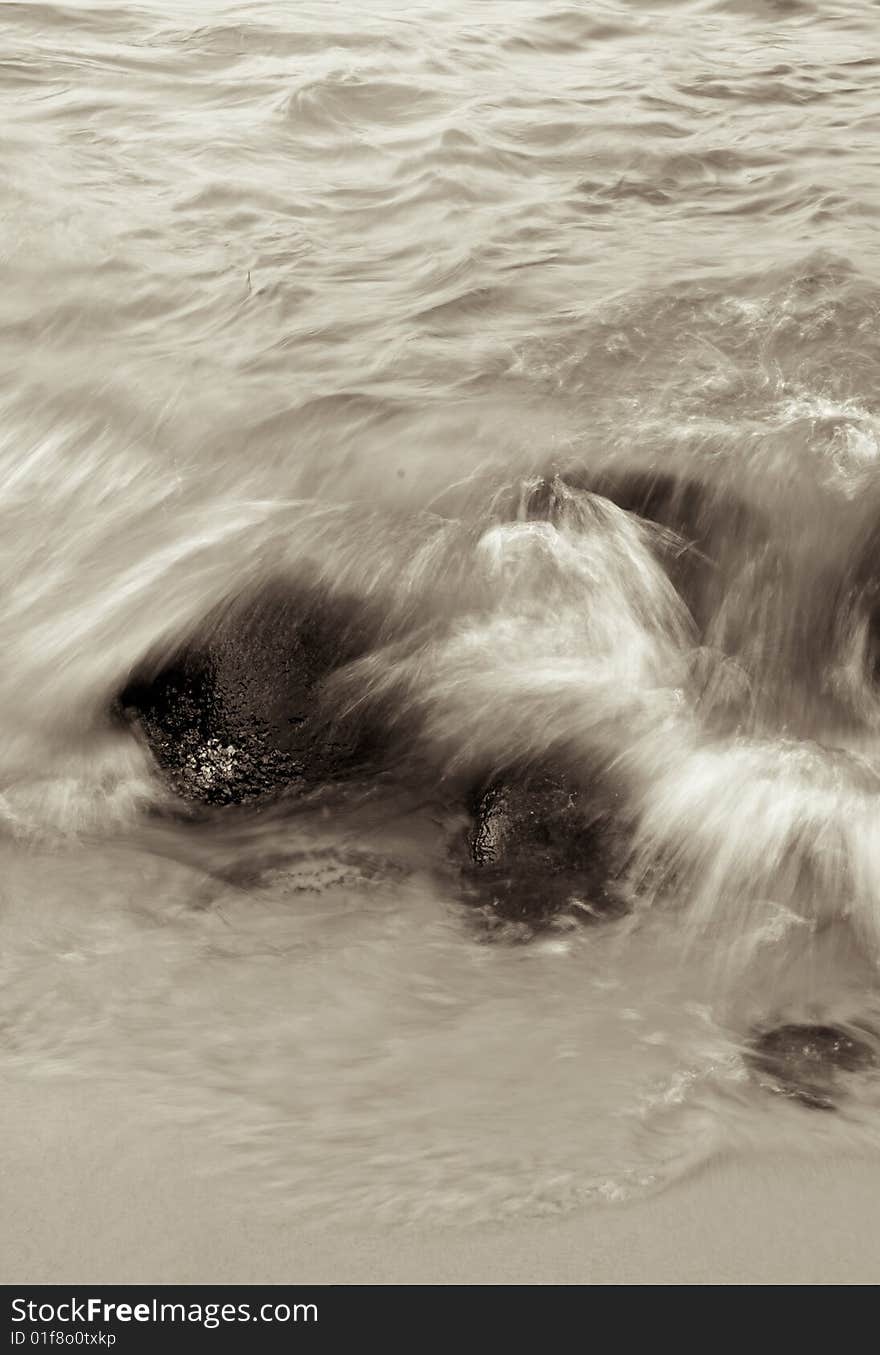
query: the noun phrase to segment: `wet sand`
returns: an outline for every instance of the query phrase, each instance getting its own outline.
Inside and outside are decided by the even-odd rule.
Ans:
[[[68,1088],[24,1081],[6,1089],[0,1141],[3,1227],[0,1243],[0,1281],[28,1285],[52,1283],[505,1284],[876,1284],[880,1278],[880,1231],[876,1215],[880,1167],[866,1158],[848,1157],[825,1162],[768,1156],[718,1161],[650,1199],[623,1204],[606,1204],[556,1218],[528,1218],[480,1227],[357,1227],[347,1230],[302,1226],[292,1213],[250,1210],[230,1180],[203,1175],[197,1143],[166,1131],[145,1134],[135,1105],[124,1109],[82,1083],[75,1098]]]

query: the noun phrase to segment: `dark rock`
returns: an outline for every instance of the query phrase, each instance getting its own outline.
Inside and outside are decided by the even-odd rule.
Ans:
[[[610,500],[618,507],[666,530],[667,535],[658,534],[656,544],[672,582],[687,604],[702,636],[706,634],[730,585],[745,563],[750,568],[767,553],[769,537],[767,527],[760,514],[727,486],[652,468],[587,470],[568,468],[557,476],[543,479],[530,488],[522,509],[528,519],[555,521],[563,511],[566,489],[586,491]],[[761,567],[776,569],[775,556]],[[735,644],[726,646],[731,653]]]
[[[752,1068],[771,1089],[814,1109],[834,1110],[839,1074],[862,1072],[877,1066],[877,1052],[867,1042],[837,1027],[828,1025],[789,1024],[767,1031],[755,1039],[746,1056]]]
[[[696,551],[711,557],[719,540],[729,537],[740,538],[749,534],[756,524],[758,514],[740,498],[716,481],[711,484],[689,476],[651,468],[618,470],[607,468],[596,473],[566,472],[561,478],[563,483],[601,495],[626,511],[664,527],[681,537]]]
[[[169,662],[141,667],[118,698],[117,706],[147,742],[173,790],[185,800],[211,804],[247,803],[347,773],[368,755],[369,737],[361,726],[342,728],[322,704],[321,684],[334,669],[364,651],[368,639],[349,608],[310,605],[274,589],[255,606],[213,617]]]
[[[862,531],[852,546],[852,558],[845,570],[836,596],[832,596],[828,605],[844,635],[853,636],[864,633],[863,661],[865,678],[875,689],[880,682],[880,526],[869,519],[868,529]],[[871,503],[871,518],[876,517],[876,506]]]
[[[480,789],[471,800],[472,825],[467,842],[469,861],[464,873],[468,896],[484,908],[486,919],[524,925],[525,936],[543,928],[562,916],[587,922],[620,915],[627,910],[622,888],[615,883],[623,861],[620,825],[586,793],[560,776],[537,775],[517,780],[496,781]]]

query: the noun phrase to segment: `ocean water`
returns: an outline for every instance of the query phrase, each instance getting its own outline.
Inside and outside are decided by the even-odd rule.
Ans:
[[[880,1144],[880,1073],[843,1078],[835,1113],[821,1114],[768,1088],[746,1057],[755,1032],[797,1022],[834,1024],[877,1046],[880,1029],[880,697],[876,619],[880,597],[880,10],[871,0],[679,0],[667,4],[449,0],[444,4],[202,0],[47,4],[0,5],[0,559],[0,1054],[8,1125],[29,1089],[52,1087],[58,1106],[94,1095],[93,1154],[137,1155],[158,1130],[198,1140],[204,1172],[259,1210],[290,1218],[463,1224],[574,1209],[657,1191],[721,1153],[876,1151]],[[305,584],[377,618],[369,651],[331,681],[339,709],[378,709],[409,751],[377,777],[270,805],[181,819],[149,751],[113,709],[132,674],[173,654],[214,611]],[[461,889],[460,852],[467,775],[549,763],[587,787],[598,766],[613,767],[630,844],[631,913],[603,926],[549,928],[525,944],[481,933]],[[647,473],[693,488],[695,531],[675,534],[595,492]],[[98,1107],[135,1105],[138,1130],[114,1138]],[[558,504],[545,521],[522,506],[550,478]]]

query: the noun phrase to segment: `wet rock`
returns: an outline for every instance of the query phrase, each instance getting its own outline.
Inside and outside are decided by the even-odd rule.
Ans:
[[[874,690],[880,683],[880,526],[869,519],[868,531],[862,530],[852,547],[852,558],[844,572],[836,596],[832,596],[829,607],[836,619],[844,644],[848,642],[852,653],[860,655],[864,676]]]
[[[606,498],[625,511],[667,530],[668,536],[657,535],[657,547],[664,555],[664,564],[675,587],[687,603],[701,635],[706,635],[732,580],[747,563],[752,570],[756,560],[763,560],[768,540],[767,527],[756,510],[726,486],[651,468],[605,469],[598,471],[570,469],[532,484],[524,505],[524,514],[529,519],[554,521],[563,509],[566,489],[586,491]],[[733,652],[735,643],[724,646]],[[775,569],[775,558],[768,564]]]
[[[118,698],[118,709],[147,742],[173,791],[185,800],[205,804],[247,803],[346,774],[366,755],[368,740],[362,728],[342,728],[322,706],[321,684],[331,671],[363,651],[367,638],[344,609],[313,606],[275,591],[248,610],[210,619],[200,634],[165,664],[142,667]]]
[[[562,918],[587,922],[618,916],[627,910],[623,888],[616,883],[623,861],[620,827],[607,807],[600,810],[594,798],[562,777],[545,775],[494,782],[479,789],[471,799],[472,826],[467,839],[468,859],[465,876],[469,898],[480,905],[488,922],[520,924],[524,938]]]
[[[787,1024],[763,1033],[754,1040],[747,1054],[747,1061],[762,1081],[773,1090],[814,1109],[834,1110],[839,1090],[839,1074],[865,1072],[878,1064],[877,1052],[864,1040],[832,1025]]]
[[[669,529],[702,554],[711,554],[719,539],[729,537],[738,539],[749,534],[756,524],[758,516],[753,508],[723,485],[708,483],[684,474],[675,474],[653,468],[616,470],[607,468],[597,474],[567,473],[563,478],[565,483],[606,497],[626,511]]]

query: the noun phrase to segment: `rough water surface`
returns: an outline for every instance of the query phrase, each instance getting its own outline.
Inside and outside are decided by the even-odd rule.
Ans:
[[[880,233],[880,12],[871,0],[688,0],[664,4],[449,0],[442,8],[410,3],[12,3],[0,5],[0,650],[0,1058],[8,1123],[30,1083],[135,1106],[145,1142],[160,1123],[199,1141],[202,1169],[260,1210],[325,1219],[456,1222],[553,1212],[652,1191],[729,1149],[827,1154],[880,1149]],[[235,804],[245,752],[185,731],[171,784],[119,702],[129,685],[206,640],[206,627],[287,594],[358,635],[322,691],[332,718],[381,731],[382,765],[264,803]],[[470,791],[526,768],[566,778],[581,803],[611,781],[610,813],[626,838],[625,909],[589,927],[566,915],[526,940],[476,925],[459,864]],[[294,623],[260,638],[292,662]],[[793,1059],[820,1090],[789,1094]],[[207,813],[177,805],[180,786],[200,789]],[[95,1158],[111,1132],[95,1112]]]

